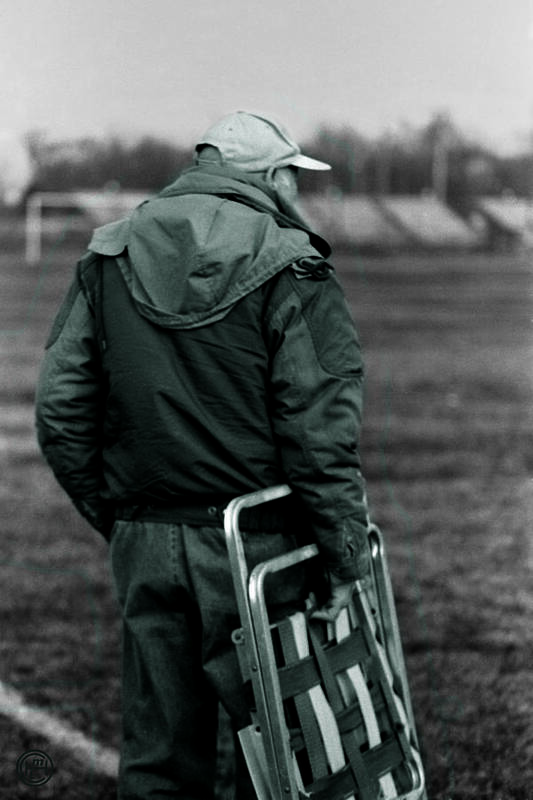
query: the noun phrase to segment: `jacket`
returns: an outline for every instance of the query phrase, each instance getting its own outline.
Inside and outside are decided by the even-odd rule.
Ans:
[[[361,413],[363,368],[357,335],[340,287],[327,260],[330,245],[307,228],[299,216],[282,212],[264,182],[225,167],[194,167],[153,199],[140,205],[129,218],[96,230],[51,330],[37,386],[36,419],[39,444],[57,478],[83,516],[108,537],[117,503],[166,503],[235,496],[276,483],[288,482],[305,508],[313,534],[328,568],[344,579],[359,575],[366,556],[366,509],[358,448]]]

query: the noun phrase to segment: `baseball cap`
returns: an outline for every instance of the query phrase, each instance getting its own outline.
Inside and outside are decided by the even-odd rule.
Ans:
[[[263,172],[273,167],[278,168],[290,166],[313,170],[328,170],[332,167],[326,163],[302,154],[299,146],[291,138],[285,129],[278,123],[268,118],[244,111],[236,111],[225,116],[209,128],[196,146],[197,151],[202,145],[211,145],[219,150],[224,164],[232,165],[246,172]]]

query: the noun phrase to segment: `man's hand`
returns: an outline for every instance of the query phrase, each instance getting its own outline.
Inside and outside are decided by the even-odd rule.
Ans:
[[[329,622],[334,622],[341,610],[349,604],[357,581],[353,580],[346,582],[329,573],[330,591],[330,596],[323,606],[318,609],[311,614],[311,619],[317,619]]]

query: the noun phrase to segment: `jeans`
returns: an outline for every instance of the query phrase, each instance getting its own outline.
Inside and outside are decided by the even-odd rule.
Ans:
[[[115,523],[110,545],[111,564],[123,619],[122,686],[122,742],[118,800],[161,800],[167,798],[186,800],[213,800],[215,778],[218,705],[220,700],[230,717],[235,731],[249,724],[249,714],[243,693],[235,647],[231,641],[231,632],[240,626],[223,530],[219,528],[141,521],[119,521]],[[297,547],[294,537],[276,533],[250,533],[244,536],[248,567]],[[305,592],[305,578],[300,570],[290,578],[272,575],[271,600],[281,608],[297,608]],[[237,751],[235,800],[255,800],[256,796],[242,758]]]

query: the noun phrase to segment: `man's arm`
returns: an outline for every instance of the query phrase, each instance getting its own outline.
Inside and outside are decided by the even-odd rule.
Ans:
[[[41,367],[36,391],[36,424],[38,441],[44,455],[61,486],[65,490],[80,513],[107,538],[112,524],[100,495],[102,475],[101,468],[102,424],[104,398],[95,322],[87,297],[81,284],[79,267],[75,278],[54,322]]]
[[[314,534],[330,580],[330,601],[323,610],[326,618],[333,618],[349,598],[354,581],[365,576],[369,568],[367,537],[367,509],[358,448],[362,407],[363,366],[357,334],[341,289],[333,273],[321,271],[319,279],[298,278],[290,268],[282,274],[272,295],[267,327],[272,357],[272,421],[288,481],[302,499],[309,513]]]

